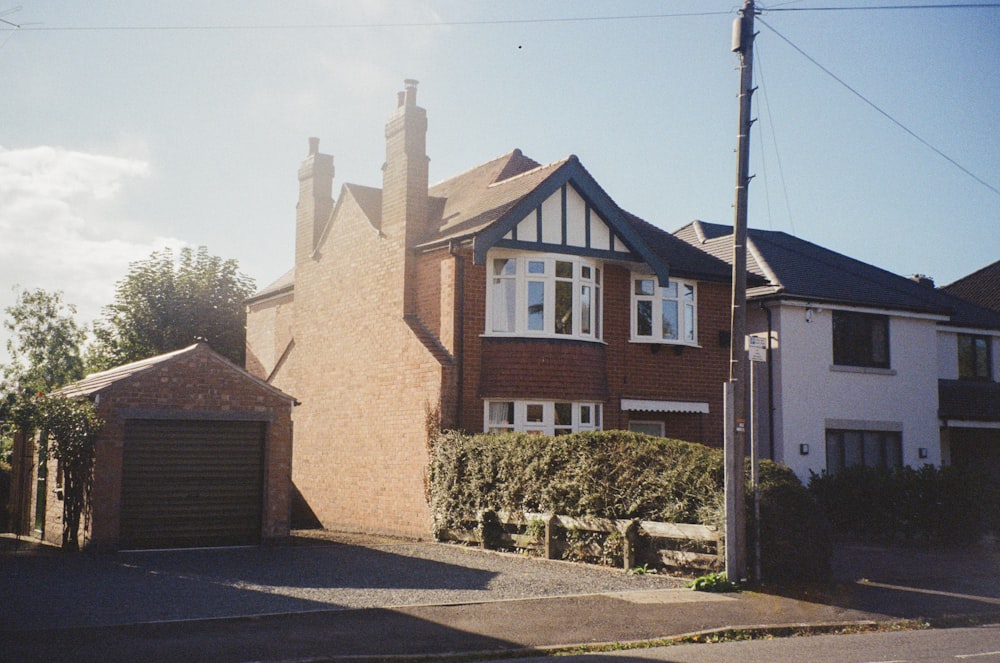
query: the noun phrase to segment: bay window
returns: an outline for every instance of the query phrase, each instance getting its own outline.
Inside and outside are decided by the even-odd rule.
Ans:
[[[697,289],[695,283],[672,278],[666,287],[658,285],[656,278],[651,276],[634,276],[632,280],[632,308],[631,337],[634,341],[675,343],[693,345],[697,345]]]
[[[513,400],[493,400],[485,402],[485,432],[501,432],[516,431],[554,436],[588,430],[600,430],[601,405],[597,403],[583,402],[573,402]]]
[[[509,255],[491,255],[489,262],[487,335],[531,335],[578,338],[599,341],[601,333],[600,308],[601,269],[598,262],[579,257],[538,254],[513,254]]]

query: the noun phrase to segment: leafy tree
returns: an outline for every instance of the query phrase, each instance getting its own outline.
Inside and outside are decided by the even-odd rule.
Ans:
[[[84,365],[81,356],[81,347],[85,338],[85,331],[75,321],[76,308],[63,302],[61,292],[50,293],[40,289],[19,292],[15,305],[6,308],[7,317],[3,326],[12,334],[6,343],[11,362],[3,367],[4,391],[10,393],[45,393],[83,377]]]
[[[94,324],[96,341],[87,356],[88,368],[99,370],[179,349],[198,341],[205,341],[215,350],[240,366],[244,364],[246,315],[244,302],[254,291],[254,281],[239,271],[238,262],[209,255],[206,247],[181,249],[177,262],[171,249],[155,252],[147,259],[132,263],[126,277],[117,283],[115,301],[102,310],[103,319]]]
[[[63,497],[63,522],[62,545],[65,550],[79,550],[79,528],[81,517],[89,500],[95,444],[100,430],[104,422],[97,416],[95,404],[85,399],[72,399],[59,396],[43,396],[36,399],[35,420],[40,432],[40,447],[43,451],[43,458],[53,457],[60,463]]]

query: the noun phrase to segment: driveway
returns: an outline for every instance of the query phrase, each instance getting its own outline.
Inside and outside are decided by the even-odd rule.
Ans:
[[[67,555],[57,551],[29,554],[2,553],[0,565],[0,631],[84,627],[352,609],[454,604],[682,587],[684,579],[656,575],[630,576],[618,570],[536,559],[431,542],[356,544],[297,539],[292,544],[246,548],[186,550]]]

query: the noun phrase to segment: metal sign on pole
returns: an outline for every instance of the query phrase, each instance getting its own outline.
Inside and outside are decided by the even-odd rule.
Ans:
[[[755,368],[758,363],[767,362],[767,342],[765,338],[754,336],[748,336],[747,341],[750,363],[750,422],[751,478],[753,499],[754,521],[754,569],[753,578],[754,582],[759,584],[762,580],[761,563],[761,538],[760,507],[759,444],[757,426],[758,420],[755,402],[756,389]]]

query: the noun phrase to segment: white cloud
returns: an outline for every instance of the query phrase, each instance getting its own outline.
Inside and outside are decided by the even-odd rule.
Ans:
[[[65,302],[77,305],[79,321],[86,325],[99,315],[101,307],[112,302],[115,282],[126,274],[128,264],[166,246],[178,248],[186,244],[179,239],[157,236],[145,236],[136,222],[121,213],[119,201],[130,182],[150,176],[150,163],[144,159],[70,150],[58,147],[42,146],[19,149],[6,149],[0,146],[0,311],[16,301],[15,288],[63,291]],[[6,361],[6,335],[0,338],[0,361]]]

